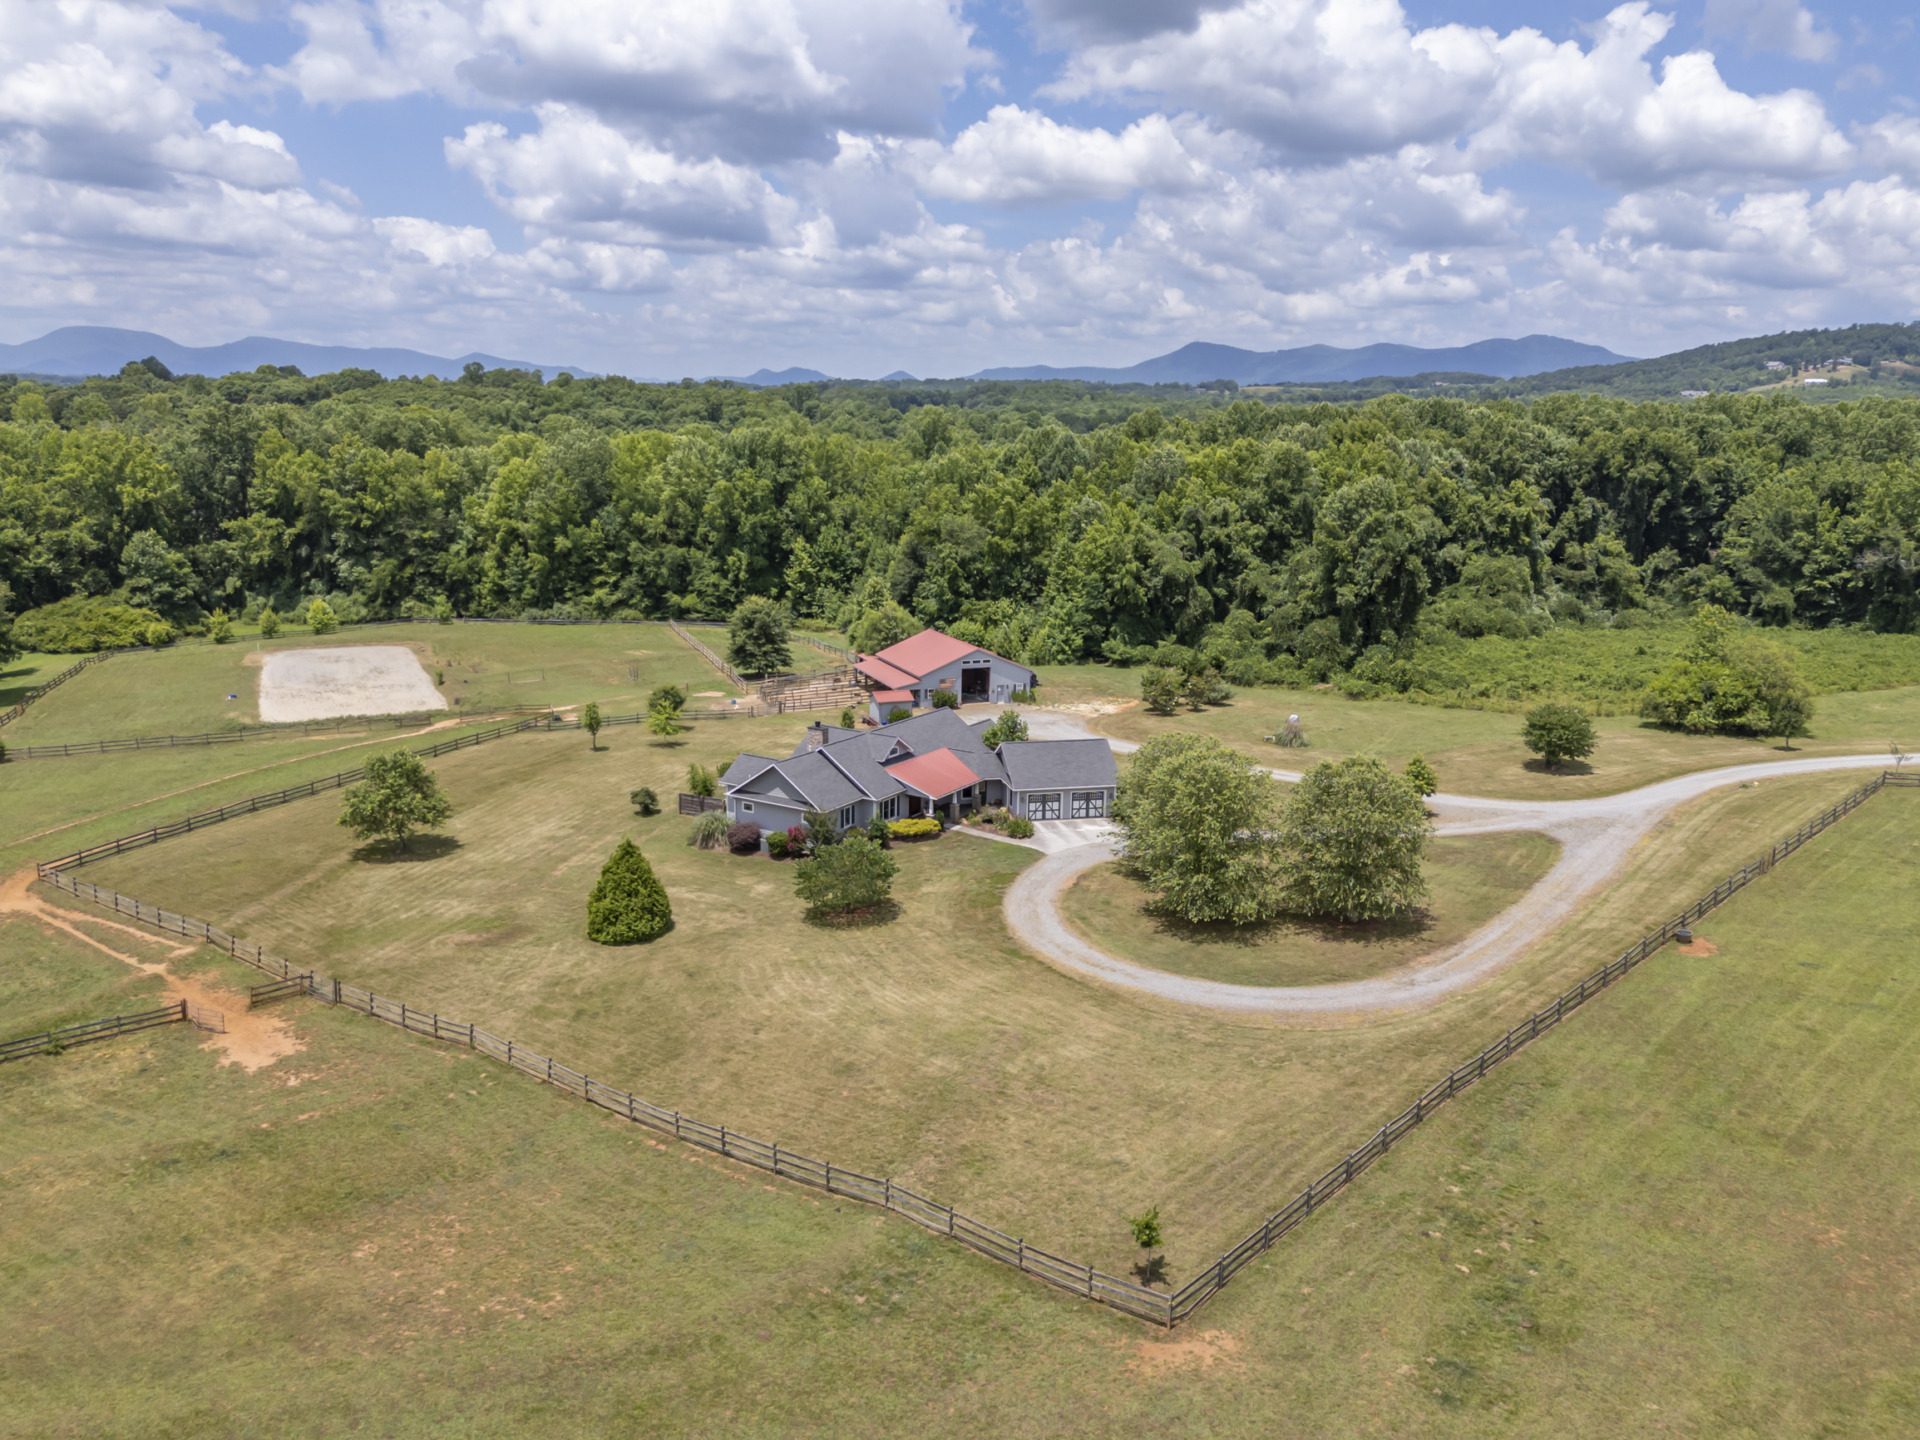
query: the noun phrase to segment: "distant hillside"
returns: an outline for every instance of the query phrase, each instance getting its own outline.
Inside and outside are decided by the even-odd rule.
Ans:
[[[757,388],[773,387],[792,384],[827,382],[833,378],[820,371],[796,366],[776,371],[764,367],[746,376],[710,377]]]
[[[1727,393],[1798,380],[1802,369],[1850,360],[1851,366],[1817,372],[1832,385],[1882,382],[1888,386],[1920,382],[1906,367],[1920,364],[1920,324],[1861,324],[1844,328],[1794,331],[1703,346],[1651,359],[1607,365],[1587,365],[1537,374],[1500,388],[1503,394],[1537,394],[1570,391],[1611,394],[1632,398],[1671,398],[1689,390]]]
[[[548,376],[564,372],[584,377],[595,373],[575,366],[507,359],[476,352],[450,359],[408,349],[316,345],[268,337],[250,337],[218,346],[198,347],[183,345],[155,333],[114,328],[77,326],[60,328],[37,339],[11,345],[0,344],[0,372],[72,378],[116,374],[125,364],[153,356],[176,374],[197,374],[216,377],[271,366],[295,365],[309,376],[364,368],[388,377],[433,375],[445,379],[459,378],[465,365],[476,362],[488,369],[538,370]]]
[[[1199,342],[1127,367],[1001,367],[981,371],[969,378],[999,380],[1070,379],[1111,383],[1192,384],[1231,380],[1241,385],[1322,384],[1440,372],[1460,372],[1503,379],[1578,366],[1608,365],[1626,359],[1605,348],[1545,335],[1534,335],[1516,339],[1491,339],[1456,347],[1430,348],[1381,343],[1352,349],[1319,345],[1264,352]]]

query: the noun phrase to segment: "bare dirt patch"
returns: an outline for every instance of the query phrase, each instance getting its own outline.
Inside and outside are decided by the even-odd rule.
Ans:
[[[279,723],[447,709],[447,703],[410,647],[395,645],[347,645],[271,652],[263,660],[259,683],[259,710],[262,721]]]
[[[1719,948],[1716,943],[1704,936],[1696,936],[1690,943],[1676,946],[1677,953],[1687,956],[1698,958],[1707,958],[1719,954]]]
[[[1130,1373],[1143,1379],[1154,1380],[1170,1375],[1210,1371],[1216,1368],[1240,1368],[1242,1341],[1232,1333],[1216,1329],[1204,1331],[1180,1339],[1163,1341],[1143,1339],[1133,1343],[1125,1368]]]
[[[202,1048],[218,1051],[221,1065],[238,1064],[250,1074],[305,1048],[282,1014],[248,1010],[247,996],[194,978],[173,974],[166,960],[148,961],[114,947],[88,931],[95,928],[121,933],[165,950],[170,960],[190,956],[197,946],[173,943],[148,931],[100,917],[81,914],[48,904],[30,891],[37,873],[29,867],[0,882],[0,914],[18,914],[120,961],[143,973],[163,978],[168,1001],[184,999],[194,1008],[219,1012],[225,1019],[226,1031],[210,1033]]]

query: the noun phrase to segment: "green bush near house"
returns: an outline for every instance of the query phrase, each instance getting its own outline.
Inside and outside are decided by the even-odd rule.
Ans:
[[[909,817],[886,822],[887,833],[893,838],[904,840],[921,839],[939,835],[942,830],[941,822],[936,817]]]

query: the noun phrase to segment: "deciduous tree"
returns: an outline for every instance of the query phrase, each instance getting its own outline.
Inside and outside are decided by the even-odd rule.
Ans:
[[[371,757],[364,766],[366,779],[344,791],[340,822],[362,840],[378,838],[393,841],[404,851],[412,834],[444,824],[453,810],[420,757],[405,751]]]
[[[887,851],[862,834],[851,835],[832,845],[816,846],[811,857],[795,866],[795,886],[798,897],[807,905],[809,916],[843,919],[878,908],[890,898],[892,882],[897,872],[897,863]]]
[[[1420,796],[1376,758],[1363,755],[1314,766],[1288,796],[1277,825],[1283,904],[1289,912],[1350,922],[1388,918],[1411,910],[1427,896],[1421,864],[1431,825]]]
[[[749,675],[767,675],[785,672],[791,668],[790,632],[791,618],[785,606],[764,596],[749,596],[734,610],[730,622],[728,661],[736,670]]]
[[[1591,718],[1576,706],[1558,702],[1547,702],[1530,709],[1526,714],[1523,726],[1523,742],[1552,769],[1567,760],[1584,758],[1595,749],[1595,733]]]
[[[1268,919],[1278,911],[1276,852],[1273,830],[1278,806],[1277,783],[1210,736],[1171,734],[1151,738],[1135,755],[1117,794],[1114,817],[1122,833],[1124,861],[1154,893],[1148,909],[1195,923],[1222,921],[1243,924]]]

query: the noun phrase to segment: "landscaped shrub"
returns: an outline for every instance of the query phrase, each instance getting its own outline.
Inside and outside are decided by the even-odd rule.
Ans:
[[[316,597],[307,607],[306,620],[309,627],[316,636],[330,634],[338,630],[339,622],[337,614],[324,598]]]
[[[868,838],[884,847],[890,843],[889,822],[877,813],[868,823],[865,832]]]
[[[811,847],[810,832],[805,824],[791,826],[785,831],[788,853],[795,856],[803,856],[808,853]]]
[[[704,850],[720,849],[728,843],[729,820],[724,813],[716,811],[704,814],[696,819],[689,833],[688,844]]]
[[[206,630],[208,639],[216,644],[229,643],[233,637],[232,626],[230,618],[224,609],[215,609],[208,618]]]
[[[789,853],[790,843],[786,832],[777,830],[768,832],[765,838],[769,856],[774,859],[785,859]]]
[[[663,934],[672,925],[669,897],[646,859],[630,839],[623,839],[605,864],[587,905],[587,938],[598,943],[612,945],[643,943]]]
[[[893,838],[904,840],[917,840],[939,835],[942,829],[940,820],[935,817],[913,817],[893,820],[886,822],[888,834]]]
[[[890,708],[887,714],[885,724],[891,724],[911,718],[913,712],[910,707],[896,705]]]
[[[760,849],[761,839],[761,829],[753,822],[740,821],[732,824],[727,829],[726,838],[729,848],[736,854],[748,854],[755,853]]]
[[[269,606],[261,611],[258,620],[260,634],[263,639],[271,639],[277,636],[281,627],[281,617],[273,607]]]
[[[959,708],[961,702],[959,697],[954,691],[944,688],[940,688],[933,691],[930,701],[932,708]]]
[[[1181,696],[1180,680],[1173,670],[1162,667],[1156,667],[1142,671],[1140,679],[1141,697],[1149,713],[1160,715],[1173,715],[1178,708]]]
[[[810,917],[846,920],[877,909],[888,900],[898,863],[888,854],[862,835],[824,849],[795,867],[796,893],[807,905]]]
[[[712,770],[702,764],[695,762],[689,766],[687,774],[687,792],[695,796],[711,798],[716,796],[718,778]]]
[[[22,650],[49,653],[79,653],[147,644],[148,628],[165,623],[154,610],[124,604],[107,597],[77,596],[20,613],[13,625],[13,643]]]
[[[1032,838],[1035,832],[1034,822],[1026,817],[1008,814],[998,827],[1010,838],[1021,839]]]
[[[650,787],[640,787],[630,792],[630,802],[635,811],[642,816],[650,816],[659,813],[659,804],[656,792]]]
[[[1031,704],[1036,703],[1036,696],[1034,691],[1030,688],[1021,687],[1011,691],[1009,697],[1010,701],[1017,704]]]
[[[808,810],[804,814],[808,848],[813,852],[838,842],[842,836],[834,816],[822,811]]]

